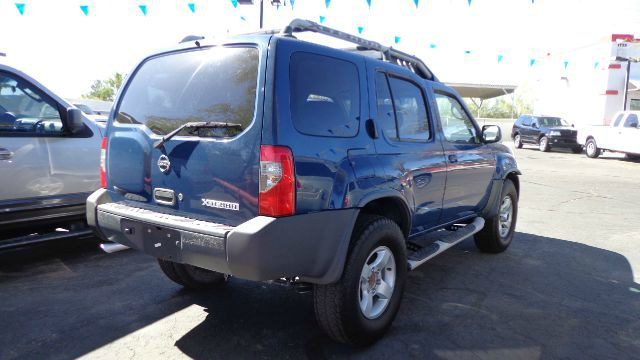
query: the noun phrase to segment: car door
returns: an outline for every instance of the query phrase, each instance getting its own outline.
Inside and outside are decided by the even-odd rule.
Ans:
[[[33,83],[16,74],[0,70],[0,185],[0,204],[0,208],[6,209],[24,206],[37,206],[47,204],[61,204],[80,193],[87,194],[99,187],[99,132],[93,125],[93,131],[85,122],[85,129],[76,134],[68,134],[63,127],[62,113],[66,108]]]
[[[479,211],[488,197],[496,165],[496,156],[491,145],[487,145],[481,142],[480,130],[471,116],[461,102],[460,98],[444,88],[435,90],[435,99],[439,121],[442,130],[443,140],[443,145],[447,162],[447,178],[443,204],[442,222],[446,223],[472,215]]]
[[[618,127],[618,138],[620,150],[625,152],[634,153],[640,153],[640,129],[638,129],[639,119],[636,113],[629,113],[623,123],[622,127]]]
[[[402,71],[395,66],[384,67],[370,62],[368,66],[371,99],[370,103],[371,113],[376,125],[378,136],[374,142],[379,166],[387,182],[385,186],[392,187],[405,196],[413,212],[411,233],[416,234],[427,230],[437,225],[440,221],[446,177],[446,167],[443,147],[434,129],[433,110],[428,105],[428,83],[408,71]]]
[[[522,141],[526,143],[531,143],[533,129],[531,128],[532,118],[531,116],[526,116],[526,114],[523,118],[522,123],[520,128]]]

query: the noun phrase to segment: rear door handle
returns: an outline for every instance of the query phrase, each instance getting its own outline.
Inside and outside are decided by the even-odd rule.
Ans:
[[[5,148],[0,148],[0,160],[8,160],[12,158],[14,154],[14,153]]]
[[[449,162],[452,163],[457,163],[458,161],[458,159],[457,155],[448,155]]]

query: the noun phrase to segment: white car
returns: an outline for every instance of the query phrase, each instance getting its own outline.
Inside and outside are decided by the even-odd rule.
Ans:
[[[53,93],[31,77],[14,68],[0,64],[0,215],[0,249],[15,244],[6,240],[24,233],[42,233],[66,226],[73,229],[81,228],[84,221],[86,197],[100,186],[99,160],[103,127],[86,118],[79,109]]]
[[[607,151],[623,153],[629,158],[640,158],[640,111],[620,111],[614,116],[614,120],[607,126],[592,126],[580,131],[579,139],[585,146],[585,152],[588,157],[593,158],[597,158],[603,151]]]

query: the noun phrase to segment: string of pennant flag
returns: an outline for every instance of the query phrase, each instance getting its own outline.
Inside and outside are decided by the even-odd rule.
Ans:
[[[95,15],[95,10],[91,4],[79,4],[80,15],[87,16]],[[31,4],[24,2],[16,2],[15,5],[18,15],[23,16],[28,15],[28,8]],[[137,2],[132,8],[137,10],[141,16],[145,16],[149,15],[150,5]],[[283,0],[282,3],[279,1],[272,1],[275,5],[277,11],[279,11],[281,6],[286,2],[293,10],[297,2],[306,0]],[[244,4],[252,4],[261,0],[250,1],[252,0],[227,0],[234,9]],[[185,2],[184,10],[193,14],[197,13],[196,2]],[[499,65],[505,61],[505,54],[497,54],[496,61]],[[318,22],[322,24],[326,22],[328,16],[322,15],[318,15]],[[529,58],[529,66],[533,67],[537,64],[539,59],[535,58]],[[396,34],[393,38],[394,44],[398,45],[401,41],[402,37]],[[565,60],[561,62],[565,70],[571,66],[569,60]],[[410,1],[414,4],[417,10],[421,4],[420,0],[403,0]],[[364,0],[370,10],[376,0]],[[359,34],[363,34],[365,27],[360,25],[355,28]],[[436,43],[430,43],[425,46],[431,50],[437,49]],[[332,0],[325,0],[324,4],[327,10],[331,7]],[[598,69],[601,61],[595,61],[593,65],[593,69]],[[466,2],[469,7],[472,7],[473,0],[457,0]],[[472,55],[472,50],[464,50],[464,56]],[[239,21],[247,21],[246,17],[239,15]],[[535,5],[535,0],[522,0]],[[345,1],[343,0],[334,0],[335,1]]]

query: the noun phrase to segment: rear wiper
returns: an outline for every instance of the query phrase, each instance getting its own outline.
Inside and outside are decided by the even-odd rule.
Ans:
[[[166,142],[176,135],[184,129],[189,129],[212,128],[233,128],[237,129],[242,130],[242,125],[234,123],[212,122],[187,122],[166,135],[159,140],[154,143],[154,148],[159,148]]]

